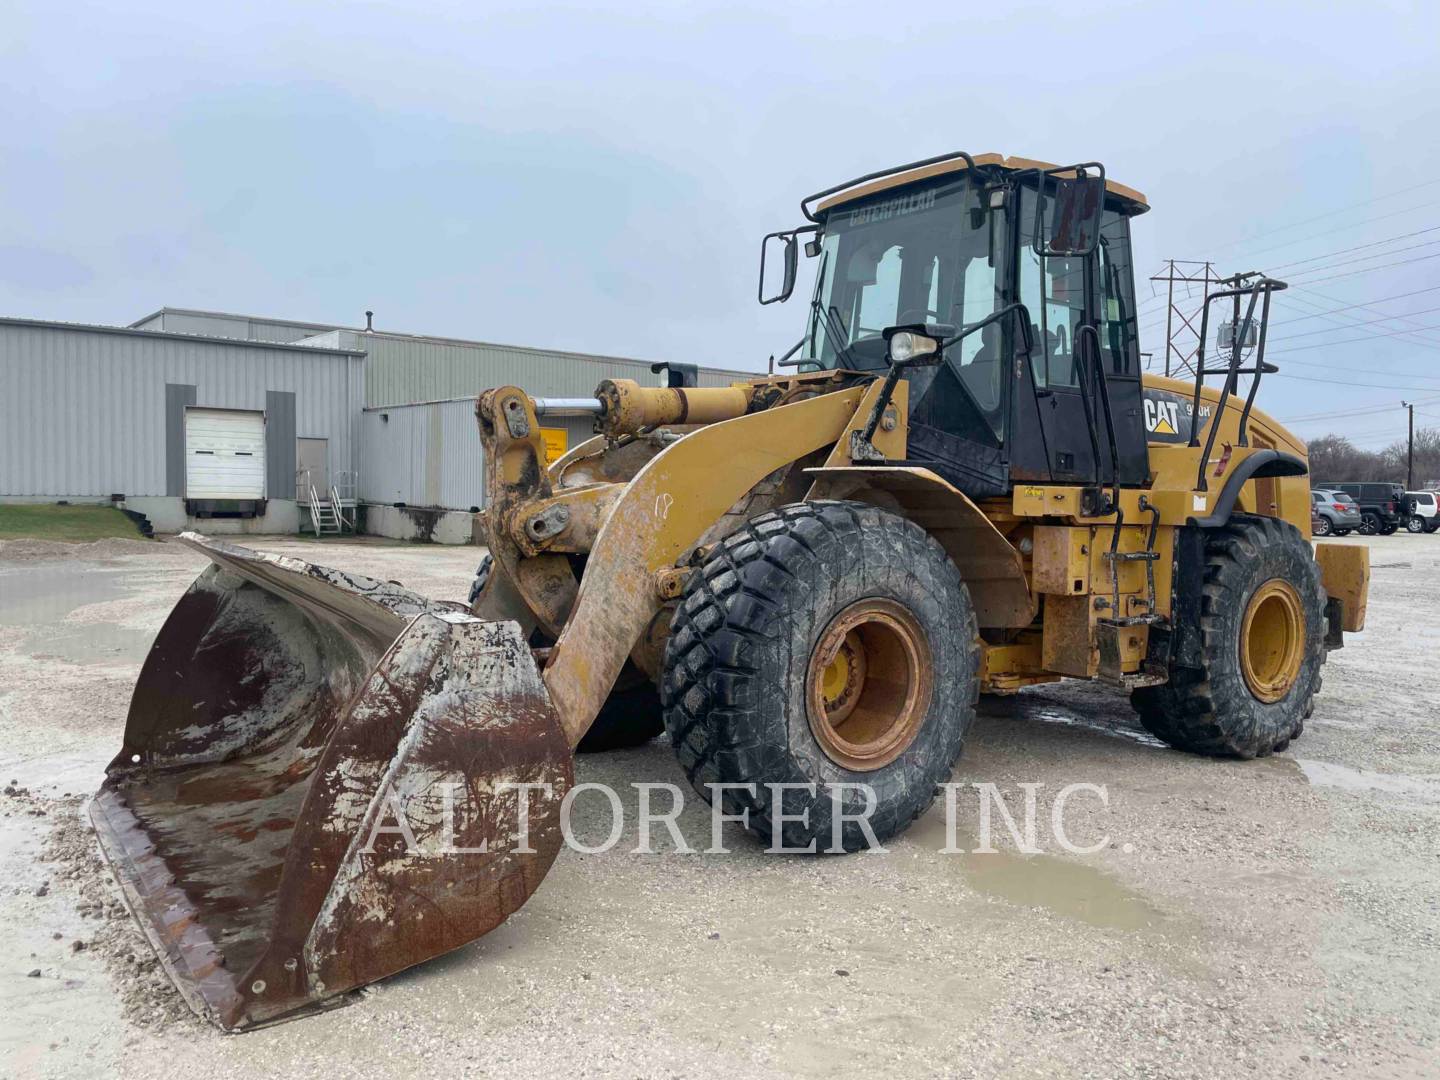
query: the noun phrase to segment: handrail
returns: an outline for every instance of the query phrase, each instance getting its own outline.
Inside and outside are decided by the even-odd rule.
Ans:
[[[1094,380],[1098,388],[1099,404],[1103,407],[1110,461],[1112,500],[1116,513],[1121,515],[1120,504],[1119,465],[1118,444],[1112,407],[1108,391],[1108,379],[1104,369],[1103,348],[1097,327],[1092,324],[1083,324],[1075,331],[1076,359],[1084,359],[1084,350],[1077,348],[1080,339],[1093,339],[1093,348],[1088,359],[1084,361],[1086,369],[1081,375],[1079,381],[1082,387],[1082,402],[1088,397],[1088,390],[1083,388],[1087,382]],[[1092,448],[1094,455],[1096,484],[1100,485],[1102,481],[1098,439],[1091,423],[1090,428]]]
[[[1272,294],[1288,288],[1287,282],[1262,276],[1250,284],[1207,296],[1202,312],[1202,323],[1195,361],[1195,387],[1192,404],[1190,448],[1199,447],[1199,412],[1205,375],[1224,374],[1225,380],[1198,465],[1196,491],[1207,492],[1206,470],[1229,398],[1238,384],[1238,375],[1251,374],[1253,378],[1239,421],[1238,445],[1248,447],[1248,423],[1262,374],[1276,372],[1278,367],[1263,363]],[[1237,318],[1240,298],[1249,295],[1244,322],[1234,327],[1229,360],[1225,368],[1206,369],[1204,351],[1207,340],[1210,303],[1223,299],[1234,299]],[[1254,318],[1254,308],[1263,295],[1254,367],[1240,368],[1243,344]]]
[[[802,213],[806,219],[820,225],[821,219],[815,216],[809,205],[826,197],[867,182],[934,164],[956,159],[965,160],[968,169],[975,170],[976,164],[973,157],[965,151],[956,151],[929,158],[872,172],[831,187],[806,197],[800,202]]]

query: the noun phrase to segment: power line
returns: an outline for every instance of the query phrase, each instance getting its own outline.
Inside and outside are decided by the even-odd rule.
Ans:
[[[1314,376],[1298,375],[1285,372],[1271,373],[1273,377],[1294,379],[1302,381],[1321,383],[1350,387],[1356,389],[1379,389],[1386,390],[1432,392],[1438,388],[1432,386],[1426,387],[1398,386],[1331,379]]]
[[[1342,315],[1320,315],[1343,329],[1361,328],[1361,320],[1355,315],[1346,314]],[[1411,329],[1413,336],[1404,338],[1406,343],[1433,349],[1440,349],[1440,342],[1415,334]],[[1303,304],[1312,309],[1320,306],[1315,300],[1296,294],[1289,298],[1291,302]],[[1388,321],[1394,324],[1402,324],[1408,321],[1403,317],[1392,317]],[[1317,297],[1324,297],[1324,294],[1315,293]]]
[[[1409,246],[1397,248],[1367,256],[1360,256],[1321,266],[1298,271],[1302,274],[1318,272],[1331,269],[1335,267],[1351,265],[1356,262],[1388,257],[1392,255],[1436,245],[1440,240],[1432,240]],[[1330,255],[1323,255],[1315,258],[1324,258]],[[1340,253],[1336,252],[1331,255]]]
[[[1378,323],[1383,323],[1398,320],[1402,317],[1433,313],[1440,310],[1440,305],[1427,309],[1422,309],[1393,316],[1385,316],[1375,319],[1361,321],[1351,324],[1357,328]],[[1317,330],[1306,331],[1269,339],[1272,342],[1291,340],[1297,338],[1335,332],[1333,328],[1322,328]],[[1415,331],[1396,331],[1397,334]]]
[[[1389,193],[1377,196],[1286,225],[1281,226],[1222,244],[1211,250],[1220,251],[1261,238],[1303,226],[1344,212],[1438,184],[1440,184],[1440,177]]]
[[[1366,336],[1325,342],[1274,350],[1275,355],[1310,349],[1332,347],[1337,345],[1352,344],[1365,341],[1369,338],[1378,338],[1393,337],[1411,333],[1415,333],[1419,330],[1440,330],[1440,324],[1435,324],[1430,326],[1417,328],[1417,330],[1400,330],[1384,332],[1380,331],[1371,332]],[[1293,335],[1297,337],[1305,335]]]
[[[1280,270],[1329,257],[1366,249],[1433,232],[1440,231],[1440,224],[1377,241],[1337,250],[1284,264],[1270,268],[1269,272],[1274,273]]]
[[[1397,405],[1386,404],[1378,406],[1364,407],[1351,410],[1324,412],[1282,419],[1281,423],[1296,423],[1310,420],[1336,418],[1377,413],[1399,408]],[[1440,402],[1440,397],[1415,402],[1416,406]]]
[[[1276,326],[1306,320],[1357,308],[1364,308],[1373,307],[1384,302],[1440,290],[1440,285],[1425,288],[1381,298],[1371,301],[1359,303],[1353,303],[1327,311],[1304,315],[1297,319],[1279,321],[1271,324]],[[1294,299],[1294,297],[1280,297],[1276,300]],[[1392,318],[1401,318],[1396,316]]]
[[[1315,300],[1322,300],[1331,303],[1341,303],[1341,298],[1333,296],[1328,293],[1321,293],[1317,290],[1301,284],[1293,286],[1299,292],[1307,295],[1298,298],[1293,291],[1290,295],[1290,299],[1297,299],[1302,303],[1312,306],[1318,306]],[[1415,290],[1411,293],[1400,294],[1384,299],[1392,299],[1432,290],[1428,289]],[[1401,322],[1407,322],[1404,315],[1390,317],[1392,321]],[[1343,318],[1353,321],[1357,320],[1358,316],[1348,315]],[[1377,301],[1365,306],[1374,306]],[[1309,296],[1313,296],[1317,299],[1312,301]]]
[[[1440,253],[1433,254],[1362,269],[1320,278],[1314,278],[1296,284],[1310,285],[1325,281],[1333,280],[1403,265],[1440,258]]]

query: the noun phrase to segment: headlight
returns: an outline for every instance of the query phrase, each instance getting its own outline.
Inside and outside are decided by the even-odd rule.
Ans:
[[[889,357],[892,363],[909,363],[921,358],[933,355],[938,351],[939,341],[935,338],[925,334],[913,331],[898,331],[889,337]]]

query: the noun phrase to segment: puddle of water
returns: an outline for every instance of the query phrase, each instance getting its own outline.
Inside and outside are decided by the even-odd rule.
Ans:
[[[978,841],[957,828],[956,846],[966,850],[955,854],[939,854],[947,844],[943,808],[933,808],[905,834],[904,838],[956,866],[968,885],[977,892],[1022,907],[1036,908],[1101,929],[1132,930],[1160,929],[1168,923],[1167,917],[1140,895],[1101,870],[1074,859],[1046,854],[1025,855],[1010,851],[976,852]]]
[[[1053,724],[1076,727],[1097,732],[1110,737],[1128,740],[1146,746],[1161,749],[1170,749],[1166,743],[1144,731],[1120,727],[1113,727],[1105,724],[1051,708],[1042,708],[1028,715],[1037,720]]]
[[[1299,768],[1312,786],[1334,788],[1354,793],[1376,792],[1414,797],[1431,802],[1440,802],[1440,777],[1415,777],[1398,774],[1388,774],[1355,769],[1331,763],[1297,758]]]
[[[149,651],[152,636],[109,623],[68,623],[65,617],[82,607],[127,596],[117,571],[79,571],[66,565],[28,567],[22,570],[0,572],[0,625],[23,627],[29,631],[20,647],[26,655],[78,663],[100,662],[117,659],[142,660]]]
[[[122,597],[127,593],[119,584],[117,572],[98,571],[78,572],[70,565],[32,566],[24,569],[0,572],[0,625],[33,627],[38,624],[60,623],[66,615],[83,606]]]

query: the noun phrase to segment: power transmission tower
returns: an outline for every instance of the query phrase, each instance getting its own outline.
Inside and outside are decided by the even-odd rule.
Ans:
[[[1199,321],[1209,294],[1209,286],[1221,282],[1210,261],[1182,260],[1167,260],[1165,272],[1152,276],[1149,280],[1167,284],[1166,346],[1164,356],[1164,375],[1170,376],[1173,369],[1194,372],[1193,359],[1200,343]],[[1198,306],[1194,306],[1194,288],[1197,284],[1201,290]],[[1177,301],[1176,284],[1184,285],[1184,296]]]

